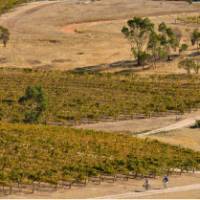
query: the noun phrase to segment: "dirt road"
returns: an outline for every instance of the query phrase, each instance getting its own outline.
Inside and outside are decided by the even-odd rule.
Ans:
[[[173,115],[164,117],[157,117],[142,119],[137,119],[120,121],[110,122],[102,122],[91,124],[83,124],[75,127],[75,128],[88,129],[100,131],[115,132],[119,132],[121,133],[126,132],[130,134],[137,134],[138,137],[150,137],[151,139],[155,139],[165,143],[168,143],[174,145],[180,145],[186,148],[190,148],[196,151],[200,151],[200,138],[198,129],[191,129],[190,127],[195,124],[196,120],[200,120],[200,110],[195,112],[189,113],[179,116],[178,121],[177,120],[177,116]]]
[[[195,111],[193,112],[184,114],[179,116],[175,115],[175,114],[162,117],[154,117],[142,119],[137,119],[127,120],[108,122],[101,122],[90,124],[84,124],[76,126],[74,128],[89,129],[100,131],[115,132],[126,132],[140,135],[141,136],[146,136],[158,133],[170,131],[183,128],[185,127],[189,127],[194,124],[196,120],[200,119],[200,111]],[[177,122],[177,118],[178,116],[178,120]]]
[[[109,195],[97,198],[98,199],[130,199],[142,197],[148,198],[148,196],[152,196],[153,197],[155,195],[161,194],[161,195],[170,193],[185,192],[196,190],[199,191],[200,189],[200,184],[190,184],[192,185],[181,186],[175,187],[164,189],[151,190],[143,192],[130,192],[121,194],[113,195]]]
[[[196,120],[200,120],[200,116],[196,116],[196,117],[189,118],[182,120],[178,122],[162,128],[150,131],[140,134],[139,133],[140,138],[142,136],[146,136],[160,133],[165,132],[173,131],[174,130],[181,129],[187,127],[189,127],[195,125]]]

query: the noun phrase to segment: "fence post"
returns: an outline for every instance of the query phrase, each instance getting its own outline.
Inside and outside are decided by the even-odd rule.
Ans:
[[[9,190],[9,194],[12,194],[12,185],[10,185]]]
[[[36,192],[35,191],[35,185],[33,181],[32,186],[32,193]]]

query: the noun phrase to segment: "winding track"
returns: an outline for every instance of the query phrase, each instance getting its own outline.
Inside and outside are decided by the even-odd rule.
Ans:
[[[131,192],[125,193],[114,195],[109,195],[101,197],[97,197],[97,199],[130,199],[134,198],[145,197],[153,195],[162,194],[172,193],[179,192],[184,192],[196,190],[200,190],[200,184],[192,184],[190,185],[182,186],[167,188],[168,189],[151,190],[143,192]]]
[[[183,128],[188,127],[195,125],[196,120],[200,120],[200,116],[195,116],[197,117],[193,117],[182,120],[178,122],[162,128],[150,131],[140,134],[139,135],[140,137],[145,136],[156,134],[163,132],[168,132],[174,130]]]

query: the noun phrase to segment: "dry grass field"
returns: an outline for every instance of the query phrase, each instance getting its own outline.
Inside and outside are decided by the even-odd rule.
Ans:
[[[156,139],[163,142],[175,145],[179,145],[188,148],[190,148],[196,151],[200,151],[200,130],[198,129],[185,128],[183,129],[172,131],[168,133],[162,133],[152,136],[151,137],[151,138]]]
[[[28,67],[46,69],[52,69],[67,70],[79,67],[90,66],[101,64],[105,64],[101,66],[98,70],[103,71],[115,72],[126,68],[122,63],[119,67],[113,68],[106,67],[107,63],[129,60],[132,59],[129,45],[121,33],[121,28],[125,23],[128,18],[135,16],[150,16],[155,23],[165,21],[173,26],[175,18],[180,15],[192,15],[199,12],[200,8],[198,4],[190,5],[186,2],[177,2],[142,0],[125,0],[121,1],[117,0],[100,0],[102,1],[88,2],[71,1],[35,2],[21,6],[0,17],[0,24],[8,27],[11,33],[11,40],[7,48],[2,48],[0,57],[1,67]],[[174,63],[162,65],[162,68],[158,67],[158,71],[165,72],[172,69],[175,73],[178,69],[174,68]],[[191,24],[181,30],[188,34],[189,30],[193,28]]]

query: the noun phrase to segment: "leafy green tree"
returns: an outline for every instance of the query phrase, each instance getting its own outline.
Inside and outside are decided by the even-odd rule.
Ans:
[[[163,47],[165,51],[166,53],[167,51],[168,56],[168,60],[171,60],[171,54],[172,50],[175,51],[179,47],[181,38],[181,34],[176,31],[176,32],[174,31],[163,22],[160,24],[159,25],[158,29],[161,34],[160,38],[161,44]]]
[[[6,47],[8,42],[10,38],[10,34],[8,29],[1,26],[0,27],[0,39],[2,42],[4,47]]]
[[[158,34],[154,31],[152,31],[150,35],[148,44],[148,48],[151,52],[152,58],[153,56],[154,67],[156,67],[156,61],[158,58],[159,54],[160,42],[160,38]]]
[[[197,29],[195,29],[192,33],[191,38],[191,42],[193,46],[196,45],[197,45],[197,49],[199,49],[200,47],[200,31]]]
[[[149,36],[152,31],[154,28],[154,24],[147,18],[134,17],[133,19],[129,20],[128,19],[127,26],[124,26],[121,31],[124,35],[129,41],[131,45],[131,50],[134,56],[137,60],[137,64],[140,66],[144,64],[145,62],[149,57],[148,53],[147,52],[147,45],[149,40]]]
[[[148,45],[148,49],[151,53],[152,59],[153,59],[154,67],[156,67],[156,61],[166,57],[167,56],[167,52],[165,50],[162,46],[161,43],[161,39],[162,39],[160,34],[158,34],[154,31],[152,31],[150,35]]]
[[[181,44],[181,46],[179,48],[179,54],[180,54],[185,51],[187,51],[188,47],[188,45],[184,43],[185,44]]]

